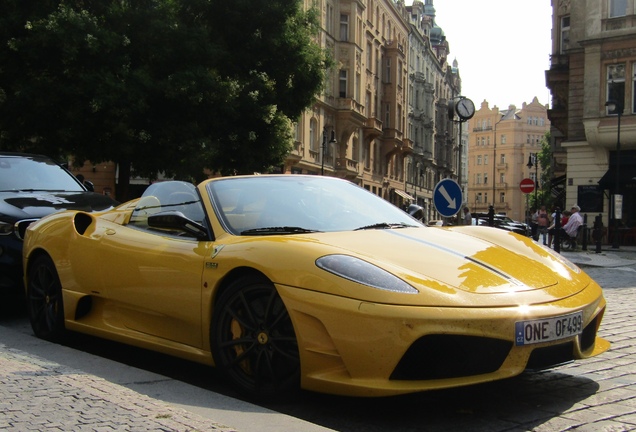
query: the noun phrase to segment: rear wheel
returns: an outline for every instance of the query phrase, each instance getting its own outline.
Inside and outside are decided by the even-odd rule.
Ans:
[[[51,341],[59,341],[65,332],[64,319],[64,311],[61,284],[53,262],[48,256],[43,255],[39,257],[30,265],[28,273],[27,290],[27,306],[30,322],[35,335],[40,338]]]
[[[252,398],[260,399],[285,396],[299,388],[300,374],[300,364],[297,341],[291,320],[287,310],[273,284],[264,278],[251,276],[238,279],[221,295],[215,306],[211,332],[211,344],[216,365],[242,394]]]

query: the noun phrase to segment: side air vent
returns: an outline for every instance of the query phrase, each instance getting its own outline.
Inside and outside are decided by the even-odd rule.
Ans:
[[[92,217],[85,213],[77,213],[74,218],[74,223],[76,231],[82,236],[86,231],[93,221]]]

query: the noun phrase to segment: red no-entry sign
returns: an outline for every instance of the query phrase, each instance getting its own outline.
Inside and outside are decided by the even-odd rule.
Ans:
[[[535,184],[533,180],[529,178],[524,178],[520,183],[520,189],[522,193],[527,194],[533,192],[535,188]]]

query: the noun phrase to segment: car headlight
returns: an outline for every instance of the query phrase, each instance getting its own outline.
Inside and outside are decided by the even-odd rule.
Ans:
[[[4,222],[0,221],[0,235],[9,235],[13,233],[13,224],[11,224]]]
[[[346,255],[329,255],[316,259],[316,265],[320,268],[331,273],[349,280],[374,288],[393,292],[409,294],[417,294],[419,291],[396,276],[374,265],[360,259]]]

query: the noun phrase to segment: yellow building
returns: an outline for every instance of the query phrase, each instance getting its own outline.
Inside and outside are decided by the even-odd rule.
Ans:
[[[541,140],[550,127],[547,117],[547,107],[541,104],[536,97],[530,104],[523,103],[521,108],[511,105],[504,111],[495,106],[491,109],[487,101],[483,101],[469,124],[468,149],[467,204],[473,213],[487,213],[490,206],[494,206],[495,213],[504,214],[515,220],[525,221],[527,217],[526,196],[520,189],[521,182],[525,177],[534,180],[541,177],[541,167],[537,167],[534,156],[541,151]],[[530,158],[533,162],[533,168],[527,166]]]

